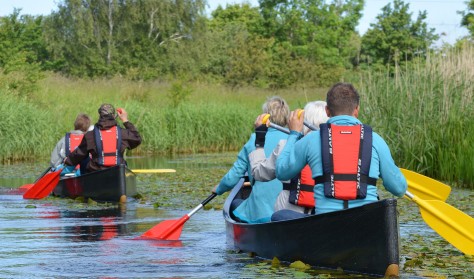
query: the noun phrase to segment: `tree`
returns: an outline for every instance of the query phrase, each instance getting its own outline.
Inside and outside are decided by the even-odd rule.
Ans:
[[[45,67],[45,62],[48,58],[45,43],[42,38],[42,16],[36,17],[25,15],[20,15],[21,10],[15,9],[11,15],[0,18],[0,84],[8,93],[12,93],[17,95],[26,96],[34,90],[35,90],[37,81],[42,78],[41,69]]]
[[[371,27],[362,38],[361,56],[363,62],[367,63],[392,64],[397,64],[403,61],[409,61],[413,59],[417,56],[423,56],[432,44],[437,40],[439,36],[435,34],[435,29],[427,27],[426,19],[427,15],[426,11],[419,12],[417,19],[413,22],[412,17],[412,13],[409,13],[409,4],[402,1],[404,0],[393,0],[393,9],[390,3],[382,8],[382,13],[377,16],[377,22],[370,25]]]
[[[49,45],[60,70],[73,75],[94,77],[106,75],[125,74],[133,69],[135,73],[140,72],[145,69],[146,76],[155,77],[164,72],[173,70],[165,54],[177,44],[193,39],[194,32],[201,27],[205,1],[200,0],[65,0],[59,3],[58,10],[54,12],[48,17],[45,32]],[[143,77],[138,74],[137,78]]]
[[[458,11],[458,13],[462,15],[461,25],[466,27],[467,28],[469,32],[471,37],[474,38],[474,0],[469,0],[471,1],[466,2],[468,8],[464,11]]]

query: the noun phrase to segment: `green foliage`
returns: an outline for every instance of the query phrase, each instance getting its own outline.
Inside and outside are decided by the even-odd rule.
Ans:
[[[27,101],[23,98],[6,94],[0,88],[0,112],[2,115],[2,125],[0,125],[0,140],[2,143],[0,146],[0,162],[6,163],[26,158],[34,158],[44,153],[44,150],[52,150],[56,142],[48,136],[56,127],[52,125],[51,120],[48,116],[48,112]]]
[[[347,65],[346,61],[351,60],[355,52],[359,47],[352,38],[357,35],[355,28],[362,16],[363,0],[333,1],[326,3],[328,1],[296,0],[287,1],[265,0],[259,0],[261,11],[264,18],[265,36],[271,37],[275,37],[277,43],[288,42],[293,48],[293,53],[301,56],[316,64],[329,68]]]
[[[471,1],[466,1],[467,9],[463,11],[459,11],[458,13],[462,16],[461,25],[467,28],[469,31],[471,38],[474,38],[474,0],[469,0]]]
[[[164,71],[172,71],[169,64],[163,64],[166,51],[186,38],[191,38],[195,30],[199,30],[203,25],[201,18],[204,10],[204,1],[194,1],[190,0],[180,1],[163,0],[119,1],[94,1],[88,2],[77,0],[67,0],[60,3],[57,10],[48,17],[45,24],[45,36],[49,43],[50,51],[56,60],[61,61],[55,70],[76,76],[109,76],[126,73],[131,69],[139,69],[134,72],[133,79],[141,79],[156,78]],[[141,69],[146,70],[144,75],[140,75]]]
[[[371,64],[376,64],[389,65],[399,64],[404,61],[411,61],[416,57],[423,56],[429,49],[432,43],[438,39],[438,35],[434,34],[434,28],[428,29],[426,21],[427,13],[424,11],[419,13],[416,21],[412,21],[408,3],[404,4],[403,0],[393,0],[393,9],[390,3],[382,8],[382,13],[377,16],[377,22],[372,25],[362,38],[361,62]]]
[[[180,104],[186,100],[188,96],[192,93],[192,89],[182,83],[174,82],[168,92],[168,98],[170,99],[172,108],[177,108]]]
[[[42,17],[22,16],[19,15],[20,11],[16,9],[11,15],[4,17],[0,17],[0,89],[7,93],[23,97],[29,96],[33,91],[37,89],[37,82],[43,77],[40,61],[47,57],[44,46],[41,30]]]
[[[474,140],[474,102],[471,78],[473,74],[474,56],[474,48],[470,47],[460,51],[454,50],[438,54],[430,54],[427,61],[416,61],[403,69],[395,68],[395,72],[369,72],[361,75],[359,91],[363,93],[361,105],[361,118],[373,127],[388,142],[395,160],[399,166],[419,172],[431,177],[444,181],[451,181],[470,188],[474,188],[474,167],[473,163],[474,151],[472,144]]]

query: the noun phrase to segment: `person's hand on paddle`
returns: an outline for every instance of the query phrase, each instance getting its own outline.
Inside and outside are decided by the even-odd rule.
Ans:
[[[117,112],[118,116],[121,120],[123,123],[128,122],[128,114],[124,108],[117,108]]]
[[[255,128],[255,135],[256,133],[255,146],[258,148],[263,148],[265,143],[265,137],[268,130],[269,121],[268,120],[268,114],[265,113],[260,115],[256,118],[255,124],[254,122]],[[263,123],[264,121],[265,119],[265,123]]]
[[[303,132],[304,122],[304,111],[300,110],[301,109],[297,109],[293,111],[290,114],[288,126],[291,131],[296,131],[301,133]]]

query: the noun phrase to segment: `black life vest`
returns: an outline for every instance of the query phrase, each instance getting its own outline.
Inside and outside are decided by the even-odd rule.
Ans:
[[[312,177],[312,173],[309,165],[306,165],[298,176],[289,183],[284,183],[284,190],[289,190],[290,194],[289,195],[289,202],[296,205],[303,207],[309,208],[311,209],[315,207],[314,192],[314,188],[315,182]]]
[[[324,193],[326,197],[344,200],[365,199],[367,194],[367,185],[376,185],[377,179],[369,177],[369,173],[372,154],[372,130],[370,126],[366,125],[341,126],[325,123],[320,125],[323,171],[323,175],[315,178],[317,184],[324,183]]]
[[[114,166],[120,164],[122,156],[120,152],[121,142],[121,128],[118,126],[114,126],[113,128],[107,129],[102,130],[97,127],[94,128],[94,134],[97,151],[98,157],[98,164],[104,166]]]
[[[82,140],[84,136],[84,134],[76,134],[66,133],[65,138],[65,155],[67,156],[71,153],[78,147]]]

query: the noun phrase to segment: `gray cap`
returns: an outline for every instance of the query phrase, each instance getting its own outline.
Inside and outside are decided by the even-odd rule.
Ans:
[[[103,103],[98,110],[99,115],[101,116],[105,116],[110,115],[115,116],[115,109],[111,104]]]

